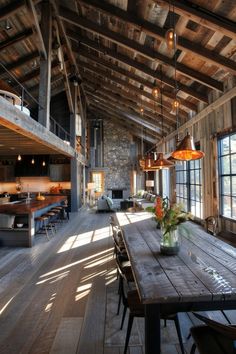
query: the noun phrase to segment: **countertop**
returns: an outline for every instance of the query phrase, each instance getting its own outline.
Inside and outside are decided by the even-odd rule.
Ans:
[[[66,200],[67,196],[63,195],[61,196],[47,196],[46,195],[45,200],[41,200],[39,201],[35,199],[31,199],[30,201],[23,200],[18,202],[12,202],[1,205],[0,206],[0,213],[13,214],[29,214],[36,211],[44,208],[50,205],[57,203],[61,203],[61,202]]]

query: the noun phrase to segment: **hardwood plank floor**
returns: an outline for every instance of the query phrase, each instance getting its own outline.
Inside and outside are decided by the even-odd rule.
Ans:
[[[99,214],[84,208],[78,213],[72,213],[69,223],[64,223],[56,235],[48,242],[43,234],[36,238],[36,244],[32,249],[14,248],[0,248],[0,354],[41,354],[45,353],[56,354],[123,354],[123,345],[104,345],[106,310],[106,288],[112,285],[116,290],[117,284],[113,255],[112,240],[110,236],[109,221],[110,214],[103,213]],[[163,354],[175,354],[180,353],[178,341],[173,324],[169,322],[167,327],[162,329]],[[187,354],[191,346],[191,340],[186,340],[190,327],[195,320],[186,314],[180,314],[182,332]],[[139,345],[131,345],[128,354],[144,354],[143,347]],[[141,340],[143,343],[144,324],[142,319],[138,319],[137,325]],[[224,321],[224,317],[219,312],[211,316]]]

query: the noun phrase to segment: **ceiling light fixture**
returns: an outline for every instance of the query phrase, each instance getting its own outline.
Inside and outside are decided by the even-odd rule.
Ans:
[[[34,156],[31,161],[31,164],[35,164]]]
[[[157,159],[155,159],[151,168],[156,170],[159,169],[167,169],[171,167],[174,167],[174,164],[170,161],[164,158],[162,151],[160,154],[159,152]],[[162,140],[164,143],[164,126],[163,107],[163,94],[162,96],[163,88],[163,79],[162,64],[160,67],[161,85],[160,91],[161,95],[160,96],[161,114],[161,121],[162,127],[161,125],[162,133]]]
[[[174,4],[173,7],[173,11],[171,15],[171,4],[169,1],[169,15],[170,27],[167,31],[165,35],[166,45],[167,43],[167,48],[171,50],[176,48],[177,44],[177,34],[175,28],[175,19]]]
[[[17,158],[18,161],[21,161],[22,159],[20,153]]]
[[[191,136],[189,132],[187,134],[177,147],[176,149],[171,155],[174,159],[186,161],[195,160],[203,158],[205,155],[205,153],[199,150],[198,149],[197,151],[194,143],[193,136]]]
[[[46,166],[46,164],[44,160],[42,163],[42,166]]]

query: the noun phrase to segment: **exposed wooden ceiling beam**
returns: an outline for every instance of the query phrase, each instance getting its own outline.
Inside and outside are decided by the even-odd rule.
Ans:
[[[17,1],[12,1],[8,4],[5,6],[0,8],[0,20],[8,19],[9,17],[21,9],[21,8],[25,6],[25,0],[15,0]]]
[[[153,104],[149,103],[145,100],[141,100],[141,97],[137,103],[137,95],[135,92],[131,93],[129,93],[124,89],[116,88],[115,84],[110,84],[102,79],[95,79],[94,76],[86,74],[83,74],[83,79],[87,80],[91,83],[93,83],[94,91],[102,85],[103,86],[102,90],[104,91],[108,90],[111,91],[120,96],[130,100],[135,103],[136,103],[136,107],[141,107],[141,105],[148,110],[155,114],[161,115],[161,109],[153,101]],[[175,125],[175,116],[170,114],[166,109],[163,109],[163,115],[166,121],[169,125]],[[182,120],[186,121],[186,118]],[[141,92],[143,93],[142,89]]]
[[[128,24],[130,24],[141,31],[153,37],[161,40],[165,40],[166,30],[152,23],[127,12],[113,5],[108,3],[95,0],[79,0],[82,4],[95,8],[99,11],[105,13],[106,15],[114,17]],[[197,54],[200,58],[208,62],[218,66],[224,70],[228,71],[235,75],[236,73],[236,62],[220,55],[217,53],[187,39],[181,36],[178,36],[177,48],[188,52]]]
[[[86,83],[85,86],[87,88],[89,86],[90,90],[86,89],[86,91],[87,94],[94,97],[95,101],[100,98],[104,100],[105,101],[109,101],[111,100],[113,102],[123,110],[124,109],[128,109],[132,108],[131,112],[135,112],[137,115],[141,117],[140,113],[137,109],[137,105],[134,104],[129,102],[122,97],[117,96],[107,90],[91,91],[91,90],[92,85],[90,83],[87,87]],[[161,128],[162,127],[162,123],[161,118],[159,115],[150,115],[150,113],[146,112],[145,111],[141,118],[153,124],[155,124]],[[165,132],[170,131],[170,126],[166,124],[166,119],[163,125],[163,127]]]
[[[26,82],[36,78],[39,77],[40,73],[40,68],[36,68],[38,69],[33,70],[25,75],[19,78],[18,77],[18,81],[22,84]],[[57,67],[58,65],[58,60],[54,60],[51,64],[51,69],[53,69]]]
[[[158,107],[160,103],[156,100],[155,99],[152,94],[151,94],[146,91],[142,90],[136,86],[128,83],[127,81],[110,74],[109,73],[94,66],[86,63],[83,63],[83,68],[85,68],[97,75],[101,76],[101,78],[105,77],[105,78],[110,80],[116,83],[117,84],[124,86],[123,87],[140,96],[143,96],[147,98],[151,101]],[[163,102],[163,106],[170,110],[171,112],[172,108],[171,104],[164,102]],[[180,109],[179,112],[182,116],[186,117],[188,116],[186,112]],[[141,103],[141,98],[140,101]]]
[[[0,43],[0,50],[6,49],[8,47],[19,42],[28,38],[33,35],[33,31],[30,27],[22,32],[16,34],[15,36],[11,37],[10,37],[6,40]]]
[[[201,25],[211,29],[219,32],[235,40],[236,40],[236,23],[230,20],[215,13],[213,13],[202,7],[192,3],[187,0],[171,0],[171,2],[175,8],[175,12],[186,17],[191,20],[196,22]],[[163,1],[169,4],[169,0],[161,0]],[[159,0],[155,0],[155,2],[159,3]]]
[[[79,55],[84,57],[90,61],[92,61],[97,64],[99,64],[106,68],[125,76],[129,79],[135,81],[141,85],[145,86],[152,90],[154,86],[154,84],[149,81],[144,79],[140,76],[136,75],[130,71],[126,70],[103,59],[97,56],[93,55],[87,50],[80,48],[79,53]],[[179,97],[179,98],[181,105],[186,107],[191,110],[196,111],[197,111],[197,106],[192,103]],[[173,99],[175,98],[173,93],[164,88],[162,89],[163,96]]]
[[[96,35],[99,35],[127,49],[135,52],[150,60],[157,60],[162,63],[170,66],[174,68],[179,72],[184,75],[199,82],[204,85],[208,86],[209,84],[208,78],[206,75],[199,72],[179,62],[175,62],[175,60],[168,57],[148,47],[146,47],[133,40],[127,38],[118,33],[102,27],[93,22],[86,19],[78,15],[74,12],[64,7],[60,7],[60,17],[65,21],[76,26],[84,29],[89,31]]]
[[[134,68],[144,73],[145,74],[150,76],[160,82],[162,81],[170,87],[175,88],[175,80],[172,79],[163,74],[161,78],[160,73],[143,64],[135,60],[131,59],[127,56],[119,53],[107,47],[101,45],[85,37],[83,37],[73,33],[73,37],[71,34],[71,31],[68,31],[69,36],[76,41],[80,42],[93,49],[109,56],[119,61],[124,64]],[[208,103],[208,99],[206,95],[202,94],[194,89],[177,81],[178,89],[184,92],[192,97],[205,103]],[[74,46],[73,49],[75,51],[79,54],[78,47]],[[219,82],[221,88],[223,89],[223,85]]]
[[[37,14],[33,0],[26,0],[27,2],[27,7],[29,14],[29,16],[28,17],[31,22],[33,26],[33,29],[36,35],[36,42],[39,52],[44,59],[46,60],[47,58],[47,54],[44,41],[43,38],[40,27]]]
[[[99,112],[99,117],[107,119],[111,119],[113,120],[121,126],[129,130],[132,135],[144,140],[152,144],[156,144],[156,139],[152,136],[149,135],[149,130],[145,130],[145,136],[143,135],[141,131],[139,131],[137,126],[136,124],[123,119],[123,118],[119,116],[119,117],[113,113],[111,114],[97,107],[92,103],[90,106],[90,110],[94,113],[95,117],[96,115],[97,117]]]
[[[12,71],[18,68],[23,65],[24,65],[33,60],[39,57],[38,51],[35,51],[30,54],[25,56],[19,57],[21,58],[17,60],[12,62],[9,64],[5,64],[5,66],[8,71]],[[5,73],[5,70],[1,68],[0,69],[0,76]]]
[[[134,93],[130,93],[127,96],[127,91],[123,89],[117,87],[113,84],[109,84],[102,79],[96,80],[93,75],[83,74],[83,79],[85,83],[85,87],[88,84],[93,88],[94,92],[99,90],[103,92],[108,94],[112,92],[116,95],[119,95],[119,97],[125,99],[127,106],[129,100],[129,106],[137,110],[140,115],[140,110],[141,104],[145,110],[144,113],[145,114],[155,120],[156,120],[157,115],[161,115],[163,112],[163,116],[166,123],[167,124],[172,127],[176,125],[176,120],[174,115],[172,115],[167,111],[165,109],[161,110],[155,103],[151,104],[145,100],[141,100],[137,103],[137,95]],[[146,113],[150,111],[152,113]],[[183,120],[186,121],[186,119]]]
[[[140,120],[139,117],[136,117],[128,112],[124,112],[124,110],[122,113],[116,109],[116,105],[115,105],[110,102],[109,102],[108,106],[105,102],[98,101],[95,106],[99,106],[104,112],[109,111],[113,113],[118,117],[121,119],[123,116],[123,119],[130,120],[141,126],[145,127],[145,128],[150,130],[153,132],[155,132],[155,136],[157,137],[161,137],[161,135],[158,131],[160,130],[155,127],[155,126],[148,123],[143,120]],[[93,105],[95,104],[93,103],[92,103]]]

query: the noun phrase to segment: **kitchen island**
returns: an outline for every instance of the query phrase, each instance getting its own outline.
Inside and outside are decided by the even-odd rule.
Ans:
[[[28,247],[32,247],[34,243],[35,229],[35,223],[34,219],[39,216],[43,214],[49,210],[53,207],[63,204],[67,200],[67,196],[48,196],[43,200],[39,200],[33,199],[7,203],[0,206],[0,218],[8,218],[4,215],[12,216],[16,217],[12,228],[8,226],[4,227],[1,224],[0,233],[0,246],[13,246]],[[23,222],[23,227],[17,227],[17,225],[22,224]]]

